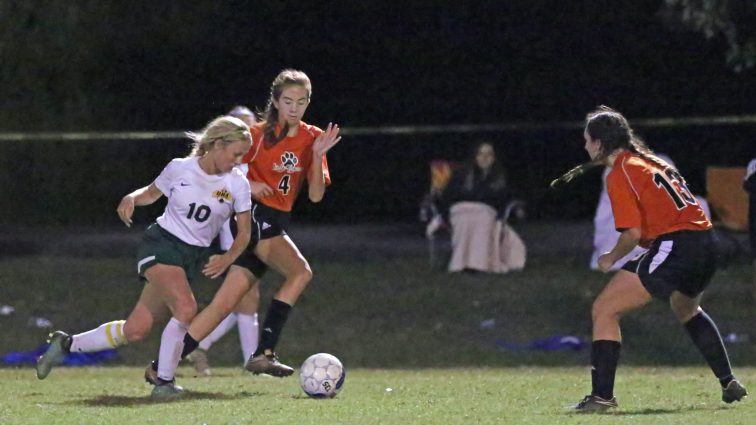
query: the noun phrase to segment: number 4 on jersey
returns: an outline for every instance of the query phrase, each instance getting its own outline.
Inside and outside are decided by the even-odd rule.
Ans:
[[[279,182],[277,187],[279,191],[283,193],[283,195],[287,195],[290,189],[290,180],[291,176],[288,174],[284,174]]]
[[[673,169],[668,168],[664,172],[664,176],[660,173],[654,173],[653,180],[657,187],[665,188],[665,190],[674,202],[678,210],[685,208],[688,204],[693,205],[697,205],[697,200],[691,193],[681,175]]]

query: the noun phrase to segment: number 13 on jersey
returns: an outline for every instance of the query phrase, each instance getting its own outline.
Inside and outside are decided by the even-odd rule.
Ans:
[[[684,209],[687,205],[697,205],[697,200],[691,193],[687,187],[684,180],[679,173],[672,169],[669,168],[664,171],[664,174],[658,173],[654,173],[653,180],[657,187],[663,188],[674,202],[678,210]]]

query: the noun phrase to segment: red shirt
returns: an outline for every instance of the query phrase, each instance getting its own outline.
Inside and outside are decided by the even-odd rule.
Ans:
[[[607,189],[612,207],[616,230],[621,231],[628,228],[637,227],[641,229],[641,246],[648,247],[654,239],[660,235],[681,230],[706,230],[712,226],[696,199],[689,191],[684,180],[675,169],[669,166],[664,167],[637,154],[625,151],[615,159],[612,170],[607,177]]]
[[[250,128],[256,151],[250,150],[243,159],[243,163],[248,163],[247,177],[250,181],[267,183],[274,191],[274,195],[261,198],[255,200],[267,206],[283,211],[290,212],[295,200],[308,176],[313,156],[312,149],[313,141],[324,131],[315,126],[300,122],[298,131],[296,136],[285,138],[274,144],[262,140],[263,136],[264,123],[258,123]],[[326,159],[324,156],[322,166],[326,185],[330,184],[330,176]],[[275,131],[282,130],[279,124]]]

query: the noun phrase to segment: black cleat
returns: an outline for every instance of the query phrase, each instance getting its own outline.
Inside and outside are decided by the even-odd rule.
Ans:
[[[748,395],[746,388],[740,384],[737,380],[731,380],[728,384],[722,391],[722,401],[726,403],[732,403],[736,401],[739,401]]]
[[[579,412],[602,412],[608,409],[618,407],[618,403],[615,396],[608,400],[607,400],[595,395],[589,395],[584,397],[585,398],[575,405],[570,408],[573,410]]]
[[[279,362],[275,353],[264,353],[259,355],[250,357],[245,366],[246,370],[251,372],[256,375],[259,374],[265,374],[280,377],[286,377],[292,375],[294,371],[294,369],[286,365]]]

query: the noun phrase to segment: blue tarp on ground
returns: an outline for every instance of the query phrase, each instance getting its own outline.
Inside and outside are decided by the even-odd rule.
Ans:
[[[118,354],[116,350],[103,350],[103,351],[88,353],[72,353],[66,356],[63,362],[64,366],[83,366],[99,364],[111,360],[118,358]],[[38,357],[45,352],[49,345],[47,344],[41,344],[36,350],[24,352],[9,352],[1,357],[0,361],[5,364],[19,366],[28,364],[35,365]]]
[[[525,344],[521,344],[509,342],[502,339],[497,339],[495,342],[496,346],[505,350],[542,350],[549,351],[580,350],[588,344],[579,337],[568,335],[555,335],[550,337],[533,341]]]

